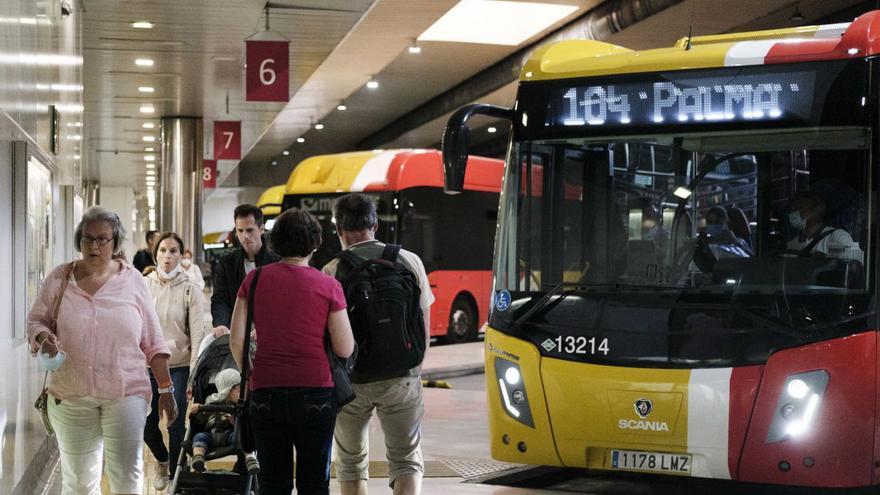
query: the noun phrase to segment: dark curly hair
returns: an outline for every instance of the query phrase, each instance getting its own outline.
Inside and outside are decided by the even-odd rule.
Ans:
[[[277,254],[282,257],[306,257],[321,246],[322,240],[322,227],[316,218],[308,212],[295,208],[290,208],[277,217],[274,225],[269,235],[270,247]]]

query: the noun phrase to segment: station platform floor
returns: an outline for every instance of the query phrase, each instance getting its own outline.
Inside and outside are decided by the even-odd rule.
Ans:
[[[453,388],[424,387],[425,414],[422,427],[422,447],[426,468],[422,491],[426,495],[483,494],[496,495],[543,494],[558,493],[549,491],[485,485],[474,482],[488,475],[518,467],[492,460],[489,451],[487,412],[483,372],[483,342],[431,346],[423,364],[423,379],[448,381]],[[379,424],[375,417],[370,425],[370,440],[371,478],[368,483],[370,494],[391,494],[388,484],[384,442]],[[145,495],[156,495],[164,492],[155,489],[152,482],[156,464],[149,452],[145,452]],[[333,479],[331,483],[331,493],[340,494],[339,484]],[[55,494],[60,493],[60,482],[48,493]],[[105,482],[104,493],[110,494]]]

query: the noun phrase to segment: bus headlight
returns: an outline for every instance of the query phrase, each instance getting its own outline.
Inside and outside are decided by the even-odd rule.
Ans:
[[[504,359],[496,357],[494,362],[495,372],[497,379],[502,405],[506,413],[515,420],[530,427],[534,427],[534,425],[525,388],[525,384],[519,366],[514,362]]]
[[[829,380],[829,374],[823,370],[818,370],[791,375],[786,380],[776,404],[776,410],[767,436],[766,443],[776,442],[799,437],[809,431],[817,414]]]

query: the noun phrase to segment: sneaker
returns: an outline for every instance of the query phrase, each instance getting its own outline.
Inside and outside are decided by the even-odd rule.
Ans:
[[[158,463],[153,482],[153,486],[155,489],[160,491],[165,489],[167,487],[169,480],[169,463]]]
[[[256,457],[250,455],[246,457],[246,466],[247,470],[250,475],[255,476],[259,474],[260,470],[259,462]]]
[[[191,465],[194,470],[201,473],[206,471],[205,462],[205,458],[203,454],[193,454]]]

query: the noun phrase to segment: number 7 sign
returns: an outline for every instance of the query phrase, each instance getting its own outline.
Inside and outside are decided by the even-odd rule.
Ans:
[[[213,156],[215,160],[222,160],[226,159],[235,160],[241,159],[241,121],[215,121],[213,131],[214,152]]]
[[[289,41],[267,41],[247,40],[246,45],[246,101],[266,101],[285,102],[289,101]]]

